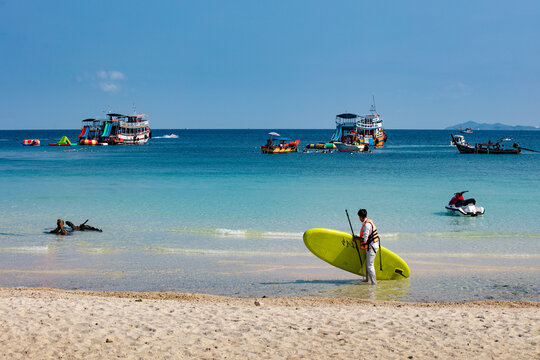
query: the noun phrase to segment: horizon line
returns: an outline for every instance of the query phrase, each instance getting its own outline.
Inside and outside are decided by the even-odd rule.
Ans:
[[[333,131],[336,128],[154,128],[150,130],[329,130]],[[62,131],[79,131],[81,128],[36,128],[32,129],[0,129],[0,131],[37,131],[42,130],[51,131],[55,130]],[[385,128],[385,130],[404,130],[427,131],[445,131],[460,130],[456,128],[448,129],[450,128],[433,128],[429,129],[425,128]],[[540,127],[529,126],[521,125],[516,126],[523,127],[532,127],[532,129],[472,129],[475,131],[540,131]]]

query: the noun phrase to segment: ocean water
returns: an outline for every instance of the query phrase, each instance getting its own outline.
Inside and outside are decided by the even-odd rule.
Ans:
[[[269,130],[166,130],[153,130],[154,137],[147,145],[131,146],[22,147],[21,139],[37,138],[44,144],[57,141],[63,134],[75,141],[80,130],[0,131],[0,286],[17,287],[44,286],[71,289],[199,292],[232,296],[344,296],[407,301],[540,300],[540,153],[525,152],[519,155],[463,155],[450,145],[450,131],[387,130],[389,139],[385,147],[368,154],[324,153],[318,152],[266,155],[259,152]],[[359,208],[366,208],[382,234],[382,245],[399,254],[411,267],[412,277],[397,281],[380,281],[376,287],[362,284],[357,276],[332,267],[312,255],[303,244],[302,233],[309,228],[320,227],[349,231],[345,210],[354,215]],[[448,215],[444,207],[454,192],[466,190],[486,209],[485,217],[469,218]],[[540,150],[540,131],[478,131],[465,137],[471,143],[510,136],[522,146]],[[55,227],[57,217],[102,228],[104,232],[79,232],[63,237],[46,233]],[[277,130],[284,136],[301,139],[300,145],[329,139],[333,131],[329,130]],[[361,227],[355,215],[352,223],[357,233]]]

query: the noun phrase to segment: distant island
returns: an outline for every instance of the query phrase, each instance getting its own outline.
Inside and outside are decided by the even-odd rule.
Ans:
[[[528,126],[523,126],[519,125],[513,126],[500,123],[491,124],[485,123],[478,123],[473,121],[469,121],[464,123],[458,124],[445,128],[445,130],[458,130],[462,129],[471,128],[474,130],[540,130],[540,127]]]

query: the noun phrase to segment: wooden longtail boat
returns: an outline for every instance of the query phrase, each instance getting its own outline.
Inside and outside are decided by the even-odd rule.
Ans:
[[[473,146],[467,143],[464,144],[459,142],[457,138],[451,133],[452,140],[455,144],[460,153],[469,154],[517,154],[521,153],[521,149],[518,143],[514,143],[511,148],[506,147],[502,144],[503,138],[494,143],[490,141],[487,143],[478,143]]]

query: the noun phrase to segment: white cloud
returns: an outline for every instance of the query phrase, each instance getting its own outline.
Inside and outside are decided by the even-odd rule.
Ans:
[[[114,92],[119,90],[119,86],[116,84],[108,82],[100,82],[99,85],[102,90],[106,92]]]
[[[124,74],[122,72],[118,71],[109,71],[109,77],[111,80],[115,80],[124,79]]]
[[[119,82],[125,79],[125,75],[121,72],[116,70],[97,70],[96,75],[98,80],[98,84],[101,90],[107,92],[115,92],[119,90],[120,86]]]
[[[108,72],[104,70],[100,70],[96,72],[97,77],[103,79],[107,79],[108,75]]]

